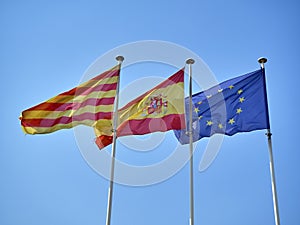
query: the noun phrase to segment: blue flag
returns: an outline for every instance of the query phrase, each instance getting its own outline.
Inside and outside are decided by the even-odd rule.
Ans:
[[[209,137],[216,133],[224,134],[230,136],[240,132],[247,132],[255,130],[266,129],[270,129],[266,90],[264,68],[256,71],[228,80],[205,91],[200,92],[192,96],[192,102],[193,106],[192,117],[193,143],[194,142],[204,137]],[[180,130],[174,130],[175,135],[181,144],[185,144],[189,143],[189,138],[188,134],[189,126],[189,97],[185,98],[186,120],[186,129]]]

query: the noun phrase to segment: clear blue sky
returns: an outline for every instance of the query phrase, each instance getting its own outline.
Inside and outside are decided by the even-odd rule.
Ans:
[[[96,173],[84,160],[76,143],[73,130],[62,130],[49,135],[25,136],[21,130],[18,118],[21,111],[77,85],[87,68],[95,59],[119,45],[142,40],[160,40],[173,42],[191,50],[202,58],[220,81],[258,69],[257,58],[263,56],[268,58],[266,70],[274,156],[281,222],[286,225],[300,225],[300,192],[298,127],[300,123],[299,90],[300,14],[300,4],[297,0],[277,1],[232,1],[95,1],[26,1],[2,0],[0,4],[1,52],[0,69],[2,84],[0,169],[0,225],[38,225],[83,224],[94,225],[105,224],[108,181]],[[274,224],[267,141],[263,130],[226,137],[216,159],[210,167],[200,174],[198,165],[208,140],[200,140],[195,153],[195,224],[219,225],[228,224],[237,225]],[[189,221],[189,189],[188,164],[170,179],[161,183],[144,187],[115,186],[112,219],[112,225],[187,225]],[[135,155],[120,145],[117,152],[121,155]],[[176,143],[173,133],[169,131],[166,142]],[[139,158],[147,157],[147,153],[137,153]],[[154,152],[164,151],[163,147],[158,147]],[[122,88],[130,81],[124,80]],[[141,71],[146,77],[150,72]],[[161,74],[166,77],[172,74]]]

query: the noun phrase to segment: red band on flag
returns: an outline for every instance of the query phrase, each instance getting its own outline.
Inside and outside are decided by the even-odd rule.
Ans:
[[[134,120],[128,120],[123,123],[118,129],[117,136],[136,135],[140,135],[159,131],[163,132],[167,131],[171,129],[180,129],[185,126],[185,115],[183,114],[170,114],[172,115],[168,115],[161,118],[149,118],[138,120],[132,119]]]
[[[33,107],[25,111],[31,111],[35,110],[44,111],[59,111],[72,110],[76,110],[83,107],[88,106],[93,106],[108,105],[112,105],[114,102],[115,97],[112,97],[108,98],[90,98],[84,101],[80,102],[62,103],[50,102],[46,102]]]

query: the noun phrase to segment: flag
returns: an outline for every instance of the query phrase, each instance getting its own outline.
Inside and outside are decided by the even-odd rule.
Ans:
[[[130,102],[122,108],[118,110],[118,118],[117,137],[132,135],[141,135],[159,131],[164,132],[173,129],[181,129],[185,128],[184,97],[184,69],[181,69],[169,78],[150,90]],[[112,133],[109,135],[104,135],[100,130],[100,133],[96,126],[95,132],[97,137],[96,143],[100,149],[112,143]]]
[[[255,130],[266,129],[270,129],[268,110],[264,69],[261,69],[223,82],[205,91],[193,95],[192,98],[193,109],[192,114],[192,124],[193,142],[194,142],[204,137],[209,137],[216,133],[224,134],[230,136],[240,132],[247,132]],[[176,130],[174,131],[175,135],[181,144],[185,144],[189,143],[188,128],[186,129]],[[187,124],[189,124],[189,98],[185,98],[186,118]]]
[[[112,115],[117,86],[118,86],[120,66],[118,65],[70,90],[60,94],[46,101],[28,109],[22,112],[20,118],[23,131],[28,134],[41,134],[50,133],[58,130],[71,128],[78,125],[95,126],[97,125],[98,129],[103,131],[104,133],[112,129]]]

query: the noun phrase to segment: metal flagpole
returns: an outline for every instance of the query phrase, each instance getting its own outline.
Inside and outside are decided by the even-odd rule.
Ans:
[[[193,141],[192,122],[192,65],[196,61],[190,58],[186,60],[186,64],[190,65],[189,66],[189,124],[188,131],[189,137],[190,157],[190,225],[194,225],[194,195],[193,168]]]
[[[119,96],[119,86],[120,76],[119,76],[117,84],[117,87],[115,101],[115,105],[113,117],[113,140],[112,144],[111,161],[111,167],[110,182],[110,186],[108,192],[108,201],[107,210],[106,225],[110,225],[111,223],[112,200],[113,195],[114,177],[115,162],[116,142],[116,135],[118,117],[117,112],[118,114]],[[122,61],[123,63],[124,57],[122,56],[117,56],[116,59],[118,62],[118,64],[121,68]]]
[[[270,130],[271,129],[267,129],[267,133],[266,133],[268,141],[269,156],[270,162],[270,169],[271,179],[272,189],[273,203],[274,211],[275,223],[276,225],[280,225],[280,220],[279,216],[278,203],[276,186],[275,175],[274,165],[272,147],[272,142],[271,138],[272,134]],[[263,71],[264,74],[264,63],[268,62],[266,58],[259,58],[258,61],[260,64]]]

